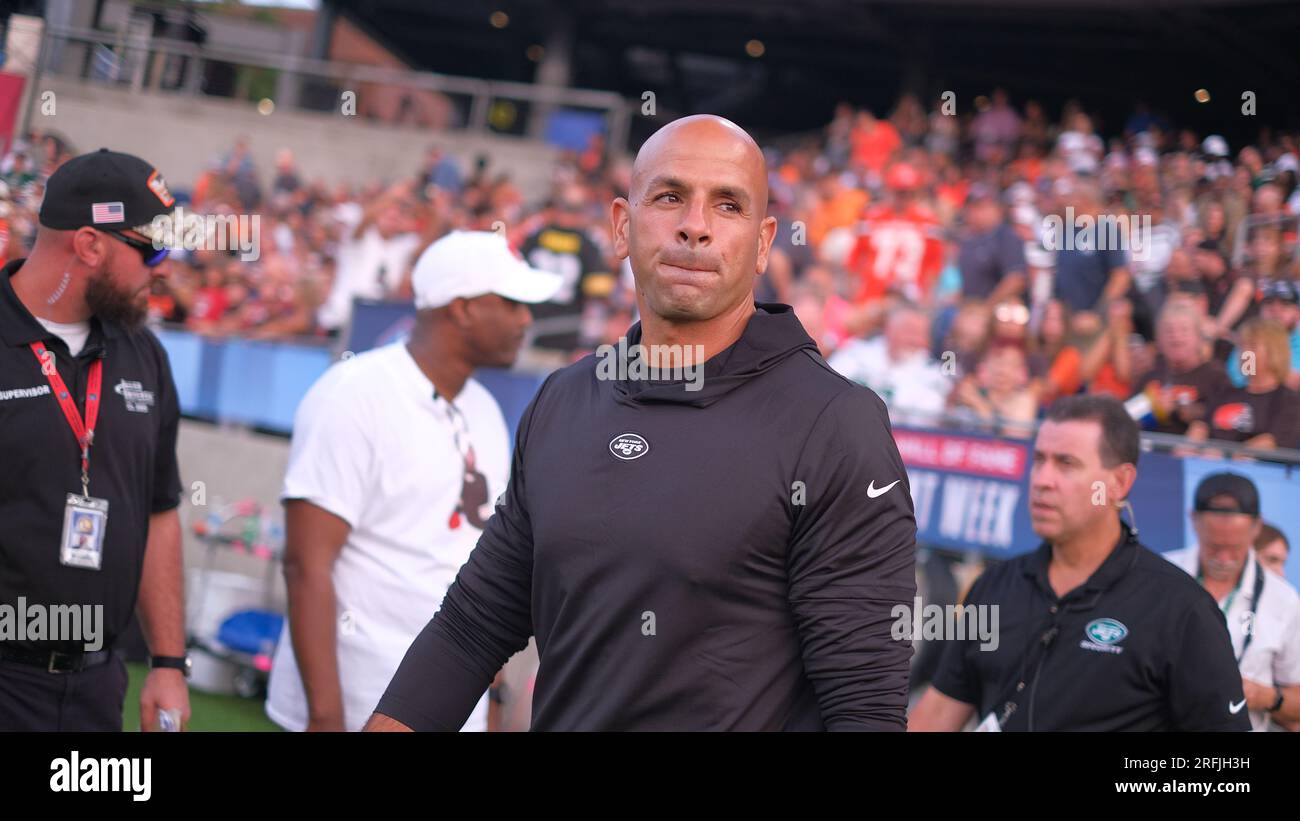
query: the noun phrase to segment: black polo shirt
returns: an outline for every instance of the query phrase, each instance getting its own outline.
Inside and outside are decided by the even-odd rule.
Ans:
[[[146,329],[132,330],[92,318],[90,336],[78,357],[71,357],[65,342],[44,329],[18,299],[9,280],[25,260],[18,259],[0,269],[0,469],[0,604],[17,609],[20,596],[26,606],[64,604],[103,605],[103,635],[107,647],[129,624],[136,602],[151,514],[176,508],[181,488],[175,450],[180,410],[167,356],[156,337]],[[59,559],[67,493],[81,493],[79,447],[29,343],[41,340],[54,355],[57,370],[72,393],[84,420],[87,383],[91,362],[103,359],[102,397],[89,468],[89,495],[109,501],[100,571],[64,566]],[[11,641],[10,646],[56,648],[51,642]],[[59,648],[80,649],[80,642],[64,643]]]
[[[949,697],[974,705],[981,720],[995,709],[1000,716],[1008,699],[1018,703],[1001,729],[1006,731],[1023,730],[1032,730],[1137,731],[1251,730],[1245,707],[1231,708],[1244,702],[1241,680],[1223,615],[1211,596],[1185,571],[1139,544],[1125,525],[1118,546],[1086,582],[1058,599],[1048,582],[1049,544],[987,569],[972,587],[965,604],[999,606],[999,644],[995,650],[981,651],[979,638],[947,642],[933,685]],[[1019,682],[1026,686],[1015,695]]]

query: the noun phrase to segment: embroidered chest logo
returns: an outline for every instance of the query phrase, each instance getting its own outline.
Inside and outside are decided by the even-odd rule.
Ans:
[[[155,403],[154,392],[143,389],[141,382],[121,379],[114,389],[115,393],[122,396],[128,411],[139,413],[148,413]]]
[[[1123,652],[1123,648],[1116,646],[1129,635],[1129,630],[1123,623],[1111,618],[1101,618],[1089,622],[1085,628],[1085,640],[1079,643],[1081,648],[1106,653],[1119,654]]]
[[[646,454],[649,448],[648,442],[640,435],[633,433],[624,433],[614,437],[609,444],[609,450],[617,458],[624,461],[629,461],[640,457]]]

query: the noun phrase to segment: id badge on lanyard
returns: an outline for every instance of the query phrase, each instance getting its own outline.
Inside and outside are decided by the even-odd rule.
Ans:
[[[64,524],[60,545],[60,563],[66,566],[95,570],[101,570],[103,545],[109,504],[107,500],[90,496],[88,475],[90,450],[97,422],[102,384],[103,361],[98,359],[91,364],[88,379],[84,421],[69,390],[57,371],[52,355],[39,340],[30,344],[80,448],[82,494],[68,493],[65,502]]]

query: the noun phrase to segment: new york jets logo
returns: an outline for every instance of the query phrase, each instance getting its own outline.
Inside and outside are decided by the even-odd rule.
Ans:
[[[609,450],[613,455],[621,460],[628,461],[638,458],[648,452],[649,446],[647,441],[640,435],[633,433],[624,433],[616,436],[609,442]]]
[[[1102,645],[1113,645],[1123,640],[1129,633],[1128,628],[1117,620],[1109,618],[1101,618],[1089,622],[1085,629],[1085,633],[1090,640]]]

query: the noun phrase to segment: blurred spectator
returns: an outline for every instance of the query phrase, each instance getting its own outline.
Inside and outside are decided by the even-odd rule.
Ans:
[[[1084,112],[1078,110],[1069,120],[1069,128],[1061,133],[1057,141],[1057,147],[1071,172],[1092,175],[1097,173],[1104,148],[1102,141],[1094,132],[1091,120]]]
[[[1285,381],[1286,386],[1294,390],[1300,390],[1300,286],[1286,279],[1262,282],[1260,292],[1259,315],[1262,319],[1277,323],[1288,333],[1291,356],[1291,372]],[[1232,384],[1237,387],[1245,386],[1246,380],[1241,372],[1240,349],[1234,348],[1228,360],[1228,371]]]
[[[887,292],[893,291],[914,302],[926,302],[943,263],[944,251],[936,216],[919,195],[922,182],[920,174],[911,164],[899,163],[890,167],[884,180],[890,193],[888,200],[867,210],[857,239],[849,255],[846,267],[858,277],[856,303],[878,300]]]
[[[551,355],[544,364],[555,365],[566,363],[580,346],[594,346],[603,331],[610,300],[615,297],[618,281],[606,261],[606,255],[585,230],[590,221],[586,214],[589,204],[584,186],[571,183],[563,188],[553,205],[547,209],[544,223],[525,238],[520,247],[520,252],[534,268],[562,275],[561,289],[551,301],[533,306],[532,311],[535,319],[533,347]],[[526,362],[530,352],[524,352]]]
[[[1124,250],[1113,248],[1095,249],[1085,242],[1085,248],[1071,242],[1074,247],[1066,247],[1061,242],[1056,249],[1053,296],[1063,300],[1073,312],[1100,311],[1103,303],[1123,297],[1130,289],[1131,279]],[[1071,210],[1062,205],[1059,215],[1065,232],[1076,231],[1072,220],[1066,218],[1072,215],[1076,219],[1089,216],[1094,222],[1104,213],[1096,187],[1091,183],[1081,183],[1063,200]]]
[[[947,394],[952,389],[953,375],[944,373],[939,364],[932,359],[929,349],[929,319],[926,313],[915,305],[900,303],[889,312],[883,334],[868,340],[852,339],[841,346],[829,360],[830,366],[843,375],[872,389],[886,402],[892,412],[903,414],[937,415],[943,410]]]
[[[236,142],[233,148],[221,161],[221,170],[234,187],[235,193],[241,205],[240,211],[254,211],[260,206],[262,195],[255,167],[249,149],[247,138],[241,137]]]
[[[1266,569],[1280,576],[1285,576],[1285,567],[1289,552],[1289,542],[1284,534],[1274,525],[1267,523],[1263,523],[1254,545],[1257,558]]]
[[[841,172],[824,174],[817,186],[816,194],[807,223],[807,237],[813,246],[819,246],[831,229],[853,226],[861,217],[869,201],[867,192],[852,184],[851,179]]]
[[[1157,323],[1157,348],[1159,353],[1155,367],[1138,378],[1135,383],[1140,391],[1136,405],[1130,402],[1130,410],[1139,405],[1143,412],[1135,414],[1145,427],[1162,433],[1185,434],[1190,423],[1204,418],[1206,404],[1229,387],[1223,369],[1208,359],[1208,348],[1201,336],[1198,316],[1194,308],[1184,303],[1172,303],[1163,309]]]
[[[987,163],[1002,163],[1011,159],[1013,149],[1020,135],[1021,126],[1020,117],[1010,105],[1005,91],[999,88],[994,90],[991,103],[988,108],[976,116],[971,127],[971,132],[974,137],[976,158]]]
[[[445,191],[452,195],[459,195],[462,190],[462,183],[460,171],[455,162],[451,157],[444,155],[442,149],[436,146],[431,146],[426,153],[425,161],[420,172],[420,179],[422,191],[426,191],[431,187]]]
[[[272,184],[272,198],[276,199],[284,195],[291,195],[297,192],[302,186],[293,152],[287,148],[282,148],[276,155],[276,172]]]
[[[855,168],[878,176],[886,164],[902,144],[901,138],[894,126],[886,120],[878,120],[870,110],[862,109],[856,116],[850,138],[852,149],[851,159]]]
[[[960,244],[957,261],[961,274],[962,294],[967,297],[985,298],[996,304],[1011,297],[1023,297],[1026,283],[1024,243],[1018,234],[1003,220],[1003,210],[995,192],[987,186],[978,185],[971,188],[966,209],[966,234]]]
[[[1188,431],[1188,437],[1198,441],[1210,439],[1241,443],[1250,448],[1295,448],[1300,446],[1300,394],[1286,387],[1285,382],[1290,374],[1290,343],[1286,330],[1279,324],[1262,319],[1249,322],[1241,331],[1242,371],[1247,375],[1245,388],[1230,387],[1210,401],[1205,420],[1192,423]]]
[[[409,273],[415,257],[424,246],[414,217],[415,205],[410,182],[403,181],[394,184],[362,210],[355,225],[344,224],[345,239],[339,245],[336,279],[318,318],[322,327],[331,330],[339,329],[349,320],[353,298],[377,299],[404,296],[409,289]]]
[[[982,357],[975,374],[961,380],[950,399],[952,407],[964,411],[982,424],[1003,435],[1025,438],[1033,435],[1033,424],[1038,412],[1037,400],[1030,384],[1029,373],[1024,348],[1017,344],[1004,342],[992,345]]]
[[[942,344],[944,357],[951,353],[955,366],[955,376],[960,378],[973,374],[988,342],[992,329],[993,318],[988,304],[981,300],[967,300],[961,304],[955,314]]]

